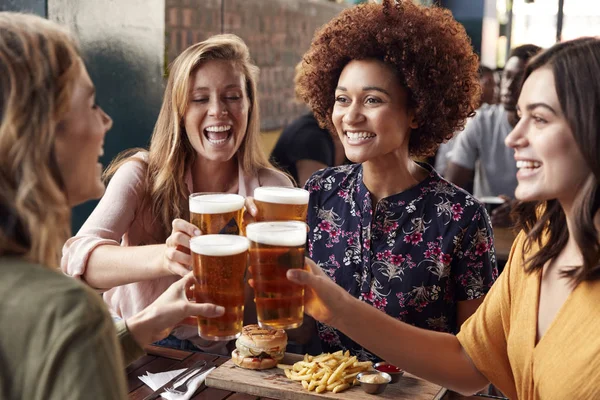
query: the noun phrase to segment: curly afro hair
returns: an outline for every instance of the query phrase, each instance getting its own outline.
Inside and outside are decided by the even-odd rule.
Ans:
[[[478,73],[479,62],[464,28],[452,16],[450,11],[437,7],[424,7],[405,0],[384,0],[382,4],[362,4],[345,10],[315,33],[310,49],[304,56],[296,78],[296,93],[313,111],[320,124],[335,133],[331,117],[334,105],[335,91],[340,74],[348,62],[355,59],[378,59],[393,67],[402,85],[409,91],[409,105],[414,108],[418,127],[412,131],[409,143],[409,154],[416,158],[432,156],[440,143],[452,137],[454,132],[463,129],[467,118],[473,115],[480,96]]]

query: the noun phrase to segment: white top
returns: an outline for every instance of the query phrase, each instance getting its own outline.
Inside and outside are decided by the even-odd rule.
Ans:
[[[274,246],[296,247],[305,245],[307,234],[307,226],[304,222],[296,221],[278,221],[274,222],[262,222],[249,224],[246,228],[246,234],[247,238],[256,243]]]
[[[288,204],[299,205],[308,204],[309,198],[309,192],[306,190],[298,188],[282,187],[257,187],[254,191],[254,198],[259,201],[280,204]]]

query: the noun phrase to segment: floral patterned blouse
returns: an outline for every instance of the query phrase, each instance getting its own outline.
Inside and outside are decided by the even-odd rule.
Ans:
[[[419,327],[438,331],[455,333],[457,329],[457,302],[476,299],[486,294],[498,276],[492,232],[488,215],[483,206],[468,193],[443,179],[427,164],[420,165],[430,171],[429,176],[412,188],[379,201],[374,210],[369,192],[363,181],[362,165],[356,164],[324,169],[314,174],[304,186],[311,192],[307,220],[310,230],[308,237],[309,256],[339,285],[346,289],[350,294],[400,320]],[[325,324],[316,323],[323,351],[349,350],[361,359],[379,360],[376,356],[356,343],[339,331]]]

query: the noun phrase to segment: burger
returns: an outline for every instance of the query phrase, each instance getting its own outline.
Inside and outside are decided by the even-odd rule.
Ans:
[[[287,335],[284,330],[260,327],[255,324],[243,327],[241,336],[236,340],[236,348],[232,353],[232,359],[235,365],[244,368],[258,370],[267,369],[275,367],[281,359],[283,359],[287,343]]]

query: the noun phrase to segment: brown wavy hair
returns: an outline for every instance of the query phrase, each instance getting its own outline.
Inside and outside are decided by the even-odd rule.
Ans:
[[[80,72],[79,53],[74,41],[67,31],[56,24],[37,16],[10,12],[0,12],[0,255],[14,255],[51,267],[58,267],[62,245],[70,235],[70,222],[71,212],[54,154],[54,148],[57,126],[69,109],[71,97],[76,79]]]
[[[557,44],[532,59],[527,66],[524,75],[523,82],[537,69],[548,68],[552,70],[558,99],[578,147],[592,173],[578,194],[574,206],[574,222],[572,232],[566,229],[566,216],[557,200],[551,200],[540,202],[519,202],[513,212],[517,229],[523,229],[527,235],[525,246],[526,253],[536,241],[540,246],[540,250],[524,262],[528,272],[543,268],[544,264],[558,255],[566,244],[570,234],[574,238],[583,256],[583,265],[566,269],[563,274],[571,278],[575,284],[600,278],[600,234],[594,223],[594,219],[600,211],[600,193],[599,189],[600,169],[600,93],[600,38],[583,38],[563,43]]]
[[[440,143],[451,138],[455,131],[463,129],[467,118],[474,115],[481,93],[478,76],[478,61],[465,30],[452,16],[450,11],[442,8],[421,6],[408,1],[383,0],[383,4],[362,4],[345,10],[321,28],[315,35],[310,48],[304,56],[297,82],[296,92],[311,108],[322,126],[336,133],[331,119],[334,103],[334,94],[340,74],[349,61],[357,59],[378,59],[391,66],[395,70],[400,82],[409,91],[409,106],[414,108],[418,127],[412,130],[409,142],[409,152],[414,157],[425,157],[433,155]]]
[[[187,199],[189,195],[184,179],[185,171],[195,160],[196,152],[190,143],[185,131],[183,119],[189,103],[190,78],[207,60],[225,60],[230,61],[240,68],[245,78],[247,94],[249,98],[250,108],[246,134],[237,152],[238,161],[247,175],[257,175],[260,169],[273,167],[261,147],[260,132],[259,106],[257,96],[257,84],[259,69],[251,60],[248,48],[241,38],[232,34],[214,35],[206,40],[188,47],[170,64],[168,80],[161,109],[152,136],[148,153],[148,166],[146,174],[146,194],[144,202],[150,205],[152,214],[163,227],[164,239],[168,236],[173,218],[185,218],[189,215]],[[114,160],[104,173],[104,178],[109,179],[122,164],[130,160],[135,153],[146,150],[137,148],[125,151]]]

